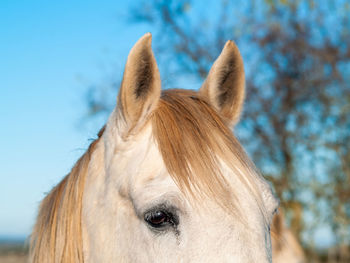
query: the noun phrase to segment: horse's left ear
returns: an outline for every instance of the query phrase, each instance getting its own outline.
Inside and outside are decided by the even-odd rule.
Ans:
[[[161,85],[160,77],[156,61],[153,54],[151,46],[152,38],[151,34],[148,33],[139,39],[130,52],[128,57],[118,98],[118,110],[122,115],[126,123],[128,131],[132,130],[143,123],[158,103],[160,97]]]
[[[228,122],[231,126],[238,122],[241,113],[244,100],[245,88],[245,78],[243,61],[237,46],[231,41],[227,41],[220,55],[213,65],[208,75],[199,92],[208,99],[210,104],[215,107]]]

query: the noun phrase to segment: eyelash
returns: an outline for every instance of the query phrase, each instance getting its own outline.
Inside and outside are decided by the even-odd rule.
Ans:
[[[176,228],[179,223],[178,221],[178,217],[173,213],[165,209],[159,208],[155,208],[151,210],[150,210],[144,214],[144,219],[147,224],[155,230],[159,230],[161,231],[166,230],[170,227]]]

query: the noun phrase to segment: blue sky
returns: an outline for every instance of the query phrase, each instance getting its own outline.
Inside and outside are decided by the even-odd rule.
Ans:
[[[0,236],[27,236],[33,224],[39,202],[44,196],[69,170],[90,143],[89,139],[94,138],[100,125],[81,125],[81,120],[86,111],[84,97],[88,84],[97,83],[105,76],[105,72],[112,70],[121,75],[129,50],[137,39],[152,29],[142,25],[130,25],[127,21],[127,1],[43,1],[2,0],[0,4],[0,117],[1,123],[0,136],[1,140],[0,155],[1,164],[0,181]]]

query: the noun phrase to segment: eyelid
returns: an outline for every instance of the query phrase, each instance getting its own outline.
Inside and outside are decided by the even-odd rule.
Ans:
[[[179,209],[172,205],[165,203],[161,203],[152,206],[145,210],[144,214],[154,211],[163,211],[167,213],[172,215],[177,216],[179,212]]]
[[[154,206],[146,210],[143,214],[143,217],[144,219],[146,214],[158,211],[163,211],[167,216],[171,217],[172,223],[173,225],[177,226],[179,223],[179,208],[178,210],[175,206],[167,204],[168,203],[161,203],[159,204]]]
[[[184,201],[179,193],[171,191],[161,195],[149,202],[149,195],[145,196],[141,194],[136,197],[138,198],[133,198],[133,195],[130,195],[130,200],[133,207],[136,215],[140,220],[144,220],[145,213],[149,211],[155,209],[153,208],[165,209],[171,212],[178,217],[181,215],[181,217],[187,215],[187,205]]]
[[[171,202],[167,200],[162,199],[164,200],[159,200],[148,205],[143,211],[143,215],[148,212],[158,210],[162,210],[167,211],[173,214],[173,215],[177,215],[180,213],[180,209],[174,205],[173,206],[173,202],[169,203]]]

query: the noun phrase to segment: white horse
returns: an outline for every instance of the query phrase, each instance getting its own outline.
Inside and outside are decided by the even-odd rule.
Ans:
[[[238,121],[243,103],[245,82],[243,62],[238,49],[233,42],[228,41],[199,92],[183,90],[168,90],[161,92],[161,82],[156,62],[151,47],[151,34],[146,34],[135,45],[128,56],[117,105],[99,136],[75,165],[71,172],[51,191],[41,204],[37,222],[32,234],[30,258],[31,262],[208,262],[271,262],[271,248],[269,227],[277,204],[269,186],[257,172],[231,131],[232,126]]]

